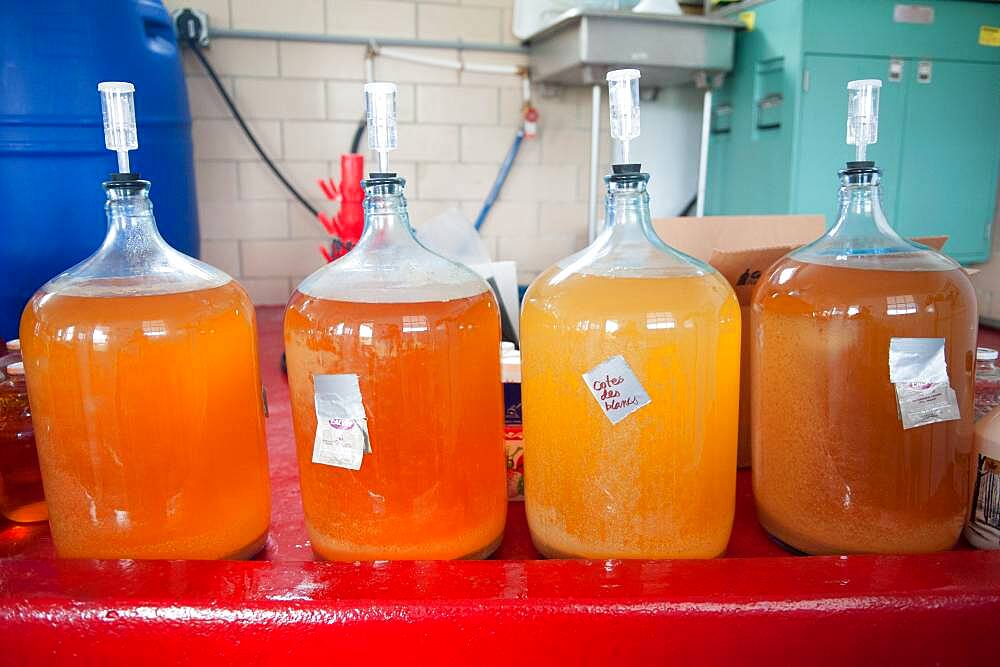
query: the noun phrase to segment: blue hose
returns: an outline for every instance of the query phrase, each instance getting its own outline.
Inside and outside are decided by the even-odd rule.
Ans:
[[[513,142],[501,166],[496,179],[478,215],[474,225],[476,230],[480,230],[486,219],[493,205],[498,197],[515,159],[525,135],[523,127],[517,131]]]

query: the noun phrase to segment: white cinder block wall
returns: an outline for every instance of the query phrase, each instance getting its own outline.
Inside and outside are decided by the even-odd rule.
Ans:
[[[185,63],[192,117],[204,258],[241,280],[259,304],[281,304],[302,278],[323,263],[317,246],[328,238],[322,228],[286,192],[257,158],[197,61],[187,53]],[[329,214],[337,207],[323,198],[314,180],[322,176],[339,176],[339,155],[347,151],[362,111],[363,47],[303,42],[215,39],[207,53],[259,139],[297,187]],[[407,178],[411,217],[416,226],[455,205],[474,219],[520,122],[520,83],[518,77],[463,73],[379,58],[375,77],[399,83],[400,149],[392,155],[394,168]],[[482,231],[495,258],[517,260],[523,284],[556,260],[580,248],[585,242],[590,110],[589,90],[581,88],[536,90],[534,102],[541,115],[538,139],[524,144],[500,198]],[[169,9],[191,6],[206,11],[214,26],[289,32],[516,43],[510,31],[513,0],[165,0]],[[656,103],[643,106],[643,140],[636,150],[650,172],[653,216],[675,215],[695,191],[701,96],[692,88],[663,90]],[[993,260],[974,278],[983,315],[1000,319],[1000,233],[996,233]],[[524,55],[466,52],[468,62],[525,64]],[[412,49],[412,53],[454,59],[459,55],[451,50]]]
[[[324,229],[274,179],[242,135],[198,62],[188,53],[185,62],[193,124],[203,258],[239,278],[259,304],[282,303],[300,280],[324,262],[317,247],[327,239]],[[215,39],[206,52],[260,141],[296,186],[326,212],[335,213],[337,205],[324,199],[315,181],[324,175],[339,179],[339,155],[347,152],[361,113],[365,47],[304,42]],[[392,154],[392,167],[407,179],[411,218],[416,226],[455,205],[474,220],[520,123],[521,91],[519,77],[464,73],[380,58],[376,62],[376,78],[399,83],[399,150]],[[495,258],[518,260],[521,282],[527,282],[554,261],[582,247],[585,240],[589,129],[589,91],[568,87],[534,99],[541,114],[539,138],[524,144],[498,202],[482,231]],[[410,1],[360,0],[167,0],[168,10],[189,6],[207,11],[212,26],[292,32],[516,43],[510,31],[513,0]],[[526,64],[521,54],[465,52],[468,62]],[[460,55],[452,50],[411,49],[421,55],[455,59]]]

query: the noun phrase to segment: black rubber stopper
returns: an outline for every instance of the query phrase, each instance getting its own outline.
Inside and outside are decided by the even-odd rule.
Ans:
[[[113,172],[109,174],[109,182],[128,182],[141,180],[141,175],[137,172]]]
[[[627,164],[612,164],[612,170],[614,174],[622,174],[639,173],[641,169],[641,163],[631,163]]]

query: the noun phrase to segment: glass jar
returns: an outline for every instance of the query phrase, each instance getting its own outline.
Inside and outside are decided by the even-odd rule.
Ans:
[[[649,177],[634,165],[618,164],[607,178],[606,229],[589,247],[544,271],[526,292],[521,320],[523,413],[526,511],[533,542],[547,557],[628,558],[702,558],[719,556],[726,549],[734,516],[740,349],[740,310],[731,286],[714,269],[665,245],[652,230],[647,189]]]
[[[998,351],[990,348],[978,347],[976,353],[975,386],[975,419],[979,420],[1000,404],[1000,367],[997,362],[998,356]]]
[[[248,558],[260,550],[267,536],[270,509],[268,471],[254,307],[244,289],[223,272],[170,248],[158,233],[148,195],[150,184],[133,173],[117,173],[106,183],[108,234],[96,254],[45,284],[26,306],[19,329],[54,544],[60,557],[188,559]]]
[[[44,522],[48,517],[48,511],[45,503],[25,380],[23,363],[15,362],[5,366],[3,375],[0,379],[0,512],[9,520],[20,523]]]
[[[287,307],[284,332],[293,417],[306,522],[314,551],[325,559],[340,560],[486,558],[496,549],[503,535],[507,507],[503,431],[503,401],[499,358],[500,324],[498,304],[485,281],[469,269],[430,252],[413,237],[404,196],[405,181],[391,173],[373,173],[364,183],[365,230],[356,246],[343,257],[319,269],[300,284]]]
[[[903,239],[891,228],[883,213],[879,171],[872,162],[858,161],[841,171],[840,208],[835,226],[816,241],[787,255],[768,270],[753,298],[751,327],[752,435],[754,492],[759,520],[771,535],[797,550],[813,554],[925,552],[952,548],[961,533],[967,507],[972,436],[973,363],[977,330],[977,310],[973,287],[958,263],[926,247]],[[926,364],[908,367],[899,360],[909,354]],[[940,408],[921,412],[920,399]],[[934,353],[922,360],[920,350]]]
[[[5,376],[6,368],[11,364],[22,362],[23,358],[21,352],[20,339],[13,339],[6,342],[3,349],[0,352],[0,380]]]

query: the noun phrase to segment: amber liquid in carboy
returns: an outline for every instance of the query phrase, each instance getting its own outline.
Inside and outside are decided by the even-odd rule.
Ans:
[[[949,549],[958,541],[966,513],[970,480],[972,394],[970,390],[976,340],[975,297],[960,269],[948,271],[904,271],[840,268],[785,258],[770,269],[767,280],[757,288],[752,313],[752,395],[756,397],[752,417],[754,491],[759,521],[771,535],[796,549],[813,554],[872,552],[910,553]],[[956,391],[962,419],[902,429],[894,387],[889,380],[888,351],[891,337],[944,337],[950,385]]]
[[[522,387],[525,446],[525,510],[535,548],[548,557],[659,559],[664,558],[712,558],[725,552],[734,519],[741,327],[740,309],[731,287],[718,273],[662,243],[653,231],[646,189],[647,175],[625,169],[607,177],[607,230],[583,252],[556,264],[537,279],[526,292],[522,312]],[[612,421],[596,384],[584,378],[592,369],[615,358],[611,366],[624,362],[650,401],[619,421]]]
[[[408,222],[402,178],[372,175],[365,183],[365,233],[351,252],[306,279],[292,297],[286,312],[284,332],[291,399],[306,523],[314,551],[322,558],[340,560],[485,558],[495,550],[503,535],[507,507],[503,431],[503,397],[500,370],[500,324],[498,304],[484,281],[467,269],[434,255],[416,241]],[[371,446],[357,471],[312,461],[317,428],[315,381],[316,375],[356,375]]]
[[[44,522],[48,517],[48,511],[44,496],[28,401],[24,386],[23,375],[11,374],[0,382],[0,512],[9,520],[20,523]]]
[[[27,306],[20,325],[25,358],[37,361],[27,378],[53,538],[59,556],[83,558],[176,558],[193,559],[248,558],[258,551],[266,540],[270,507],[264,422],[252,304],[243,289],[233,281],[214,288],[140,296],[98,296],[40,293]]]
[[[529,363],[522,365],[525,424],[526,511],[534,544],[548,558],[711,558],[725,552],[734,518],[735,458],[740,345],[740,309],[728,285],[718,274],[641,278],[578,275],[553,286],[558,267],[542,274],[526,295],[522,314],[523,352]],[[641,379],[652,402],[617,424],[610,423],[581,378],[581,372],[623,352]]]
[[[389,303],[333,301],[295,292],[286,313],[285,336],[303,502],[313,548],[321,557],[338,560],[486,558],[502,538],[506,514],[503,412],[500,378],[498,309],[491,293],[439,302]],[[358,374],[372,447],[358,471],[311,463],[317,423],[312,379],[315,374]]]

